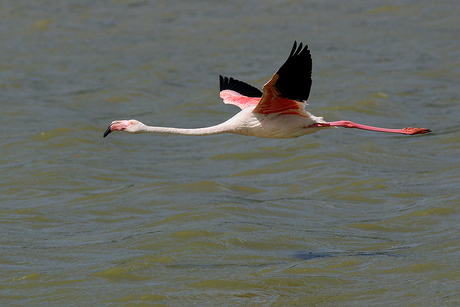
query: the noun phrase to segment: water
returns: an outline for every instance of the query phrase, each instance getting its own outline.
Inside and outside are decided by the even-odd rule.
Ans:
[[[0,58],[1,117],[0,246],[0,301],[2,306],[456,306],[459,302],[459,155],[460,128],[459,116],[460,42],[458,36],[460,5],[457,1],[344,1],[231,1],[6,1],[0,4],[1,49]],[[218,96],[218,75],[231,76],[261,87],[285,60],[295,39],[309,44],[313,58],[313,86],[307,110],[330,121],[346,119],[365,124],[395,128],[418,126],[432,128],[433,134],[415,136],[391,135],[348,129],[329,130],[292,140],[261,139],[232,135],[201,137],[113,134],[104,140],[101,135],[112,120],[135,118],[153,126],[200,127],[220,123],[238,112],[236,107],[223,105]]]

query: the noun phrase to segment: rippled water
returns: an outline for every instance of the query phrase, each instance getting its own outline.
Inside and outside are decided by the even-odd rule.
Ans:
[[[1,51],[0,56],[1,153],[0,210],[0,301],[2,306],[382,306],[458,306],[460,240],[459,219],[460,65],[460,4],[456,0],[424,1],[307,1],[19,1],[6,0],[0,4]],[[261,139],[232,135],[200,137],[112,134],[104,140],[101,135],[112,120],[135,118],[153,126],[200,127],[219,123],[239,112],[236,107],[223,105],[218,96],[218,74],[231,76],[261,87],[285,60],[295,39],[309,44],[313,58],[313,86],[307,110],[330,121],[346,119],[370,125],[393,127],[419,126],[433,129],[433,133],[419,136],[389,135],[349,129],[329,130],[292,140]]]

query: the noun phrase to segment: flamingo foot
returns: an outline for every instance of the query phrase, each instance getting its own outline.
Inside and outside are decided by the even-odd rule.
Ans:
[[[431,130],[426,128],[406,127],[408,128],[401,129],[407,134],[412,135],[419,134],[423,134],[431,132]]]

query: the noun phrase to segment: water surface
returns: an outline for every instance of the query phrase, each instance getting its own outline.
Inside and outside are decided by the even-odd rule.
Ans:
[[[1,119],[0,242],[0,300],[3,306],[351,306],[457,306],[459,302],[459,151],[460,133],[459,116],[460,42],[458,37],[460,6],[457,1],[348,1],[341,4],[331,1],[58,1],[5,1],[0,6],[1,50],[0,57]],[[313,86],[307,110],[330,121],[346,119],[365,124],[395,128],[418,126],[431,128],[434,133],[416,136],[392,135],[349,129],[329,130],[292,140],[261,139],[232,135],[200,137],[112,134],[104,140],[101,135],[112,120],[135,118],[153,126],[200,127],[220,123],[238,112],[237,107],[224,105],[218,97],[218,74],[233,77],[261,87],[287,58],[294,39],[309,44],[313,59]]]

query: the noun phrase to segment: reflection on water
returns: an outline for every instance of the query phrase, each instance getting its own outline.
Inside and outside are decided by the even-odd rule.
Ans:
[[[453,0],[437,2],[398,3],[390,6],[367,2],[292,2],[261,1],[228,3],[149,1],[27,3],[8,1],[0,5],[3,50],[0,55],[2,125],[0,197],[2,282],[0,298],[4,305],[130,305],[155,304],[167,306],[287,306],[363,306],[458,305],[458,247],[459,183],[458,130],[459,5]],[[418,126],[432,128],[433,134],[411,137],[342,129],[323,131],[293,140],[260,139],[233,135],[198,137],[118,134],[105,140],[100,136],[113,119],[134,118],[155,126],[202,127],[222,122],[238,112],[237,108],[223,104],[217,95],[219,74],[240,79],[261,87],[284,61],[294,39],[309,44],[313,59],[313,85],[307,110],[330,121],[342,119],[391,128]]]

